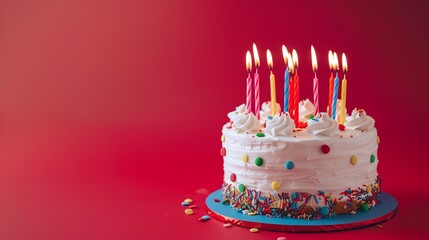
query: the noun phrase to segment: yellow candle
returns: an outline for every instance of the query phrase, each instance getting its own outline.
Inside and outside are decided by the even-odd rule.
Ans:
[[[344,53],[342,55],[342,63],[344,75],[344,77],[342,81],[341,94],[341,103],[340,120],[340,124],[344,124],[345,122],[346,110],[345,112],[346,106],[346,97],[347,87],[346,72],[348,71],[348,67],[346,57]]]
[[[273,117],[276,113],[276,105],[277,107],[276,98],[275,79],[275,77],[272,71],[273,67],[273,63],[272,56],[270,50],[267,50],[267,60],[270,71],[270,81],[271,99],[271,112]]]

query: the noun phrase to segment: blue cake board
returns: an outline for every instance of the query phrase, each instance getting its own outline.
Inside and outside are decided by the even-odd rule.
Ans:
[[[396,199],[388,193],[382,192],[380,196],[380,203],[373,207],[367,212],[360,211],[355,214],[343,214],[328,218],[323,218],[320,220],[314,220],[287,218],[271,218],[264,215],[257,215],[249,216],[235,210],[228,204],[223,204],[217,200],[222,201],[222,190],[220,189],[211,193],[206,199],[206,204],[209,211],[209,215],[221,221],[228,222],[238,226],[247,227],[258,227],[259,229],[263,229],[276,231],[297,232],[306,232],[329,231],[347,230],[364,227],[384,222],[390,219],[396,214],[398,203]]]

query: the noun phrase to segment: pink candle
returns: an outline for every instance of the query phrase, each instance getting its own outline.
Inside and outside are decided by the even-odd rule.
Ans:
[[[259,55],[256,46],[254,42],[253,47],[253,52],[255,64],[255,68],[256,68],[254,76],[254,88],[255,94],[255,113],[257,118],[259,119],[260,117],[260,110],[261,106],[260,101],[260,96],[259,91],[260,93],[259,82],[259,78],[258,69],[260,65]]]
[[[246,68],[248,72],[247,85],[246,104],[247,113],[253,112],[252,111],[252,80],[250,75],[251,69],[251,56],[249,51],[247,51],[246,58]]]
[[[319,92],[318,87],[319,89],[319,83],[316,75],[317,69],[317,60],[315,51],[313,46],[311,46],[311,51],[312,65],[314,73],[313,86],[314,104],[315,109],[314,114],[315,115],[317,115],[319,112]]]

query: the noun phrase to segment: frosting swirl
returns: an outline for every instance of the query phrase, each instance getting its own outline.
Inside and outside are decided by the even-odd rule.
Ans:
[[[241,106],[236,107],[236,110],[229,113],[227,115],[230,120],[231,122],[233,118],[239,114],[244,113],[246,113],[246,105],[244,104],[239,105]]]
[[[232,118],[232,129],[239,133],[250,133],[257,132],[259,131],[261,127],[261,123],[259,121],[253,113],[242,113],[238,114]]]
[[[329,117],[327,113],[320,113],[319,115],[308,121],[308,125],[306,129],[310,132],[315,135],[320,135],[331,136],[337,133],[339,124],[333,119]]]
[[[264,122],[266,121],[268,116],[273,116],[272,111],[272,105],[270,101],[266,101],[268,102],[264,102],[261,107],[260,116],[261,121]],[[281,108],[279,102],[278,104],[277,102],[275,111],[276,110],[274,115],[280,113]]]
[[[308,99],[304,100],[301,100],[299,103],[299,121],[302,122],[307,122],[311,116],[312,115],[314,114],[315,108],[312,102]]]
[[[364,110],[360,110],[354,109],[350,117],[347,117],[346,120],[345,126],[350,129],[359,129],[357,130],[367,131],[373,128],[375,124],[375,120],[372,117],[368,116]]]
[[[285,136],[291,134],[294,128],[295,128],[295,124],[288,113],[284,113],[286,114],[280,114],[275,115],[272,119],[268,119],[266,123],[266,127],[265,132],[267,135],[278,136]]]

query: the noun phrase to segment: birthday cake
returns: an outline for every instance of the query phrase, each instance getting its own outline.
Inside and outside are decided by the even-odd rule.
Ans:
[[[279,103],[264,102],[257,114],[250,111],[244,103],[228,114],[229,122],[222,127],[222,147],[220,152],[223,157],[224,176],[222,190],[223,203],[228,204],[237,211],[250,215],[265,215],[269,217],[315,219],[330,217],[340,214],[353,214],[369,210],[380,202],[380,179],[377,172],[378,158],[377,153],[379,141],[374,119],[367,114],[365,110],[356,108],[348,115],[344,105],[345,116],[343,122],[338,115],[315,111],[315,106],[309,99],[293,103],[298,107],[291,111],[281,111]],[[337,99],[333,109],[338,113],[342,112],[341,101]]]

